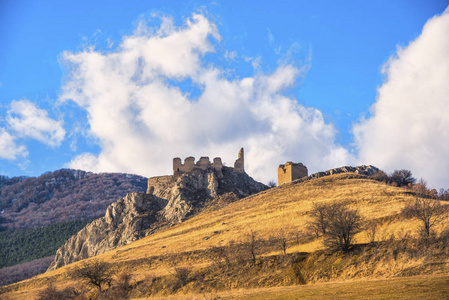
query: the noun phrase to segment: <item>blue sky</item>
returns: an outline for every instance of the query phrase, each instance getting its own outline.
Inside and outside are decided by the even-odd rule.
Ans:
[[[82,168],[97,171],[119,171],[151,176],[171,173],[171,158],[175,156],[220,156],[231,166],[240,147],[246,147],[248,173],[265,182],[276,177],[276,165],[289,160],[306,163],[310,173],[346,164],[371,163],[390,172],[398,168],[409,168],[417,176],[426,178],[435,186],[446,187],[440,167],[449,166],[449,161],[444,159],[448,144],[441,136],[449,135],[447,119],[442,113],[448,108],[447,95],[439,79],[445,80],[446,72],[433,79],[426,75],[417,82],[402,82],[397,78],[416,78],[413,74],[426,68],[433,74],[438,73],[431,66],[444,69],[449,58],[432,50],[447,47],[446,22],[447,1],[192,1],[11,1],[0,0],[0,153],[0,174],[33,176],[64,167]],[[427,98],[423,108],[435,107],[424,116],[418,115],[423,111],[404,111],[401,106],[421,107],[423,97],[418,97],[427,85],[432,92],[440,90],[433,105]],[[426,148],[409,143],[414,139],[426,139]],[[410,61],[417,62],[417,68],[409,71]],[[420,61],[424,57],[434,57],[436,61]],[[391,89],[403,85],[407,92]],[[426,36],[422,30],[425,24],[430,28]],[[429,48],[419,41],[436,44]],[[430,127],[428,119],[439,121]],[[409,135],[410,122],[416,127]],[[428,133],[436,131],[441,135],[434,137]],[[382,114],[385,109],[395,116]]]

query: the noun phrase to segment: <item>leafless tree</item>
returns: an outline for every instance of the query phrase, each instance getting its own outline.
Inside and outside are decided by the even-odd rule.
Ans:
[[[430,237],[431,229],[433,227],[442,219],[444,210],[443,207],[438,200],[427,198],[420,197],[419,195],[416,195],[414,204],[405,207],[401,212],[407,217],[412,217],[419,219],[422,223],[421,232],[424,237]]]
[[[98,288],[99,292],[103,292],[103,286],[106,285],[110,287],[113,277],[113,273],[110,264],[104,261],[97,259],[87,261],[83,262],[80,266],[76,266],[71,273],[72,278],[76,279],[87,280],[89,284],[90,284]]]
[[[244,249],[247,253],[254,267],[256,264],[257,254],[258,250],[258,246],[257,242],[258,242],[256,233],[250,226],[250,231],[251,232],[246,235],[246,240],[242,245]]]
[[[308,222],[308,226],[314,231],[317,237],[321,235],[325,235],[327,231],[329,226],[329,222],[333,217],[334,212],[343,204],[334,202],[332,203],[313,203],[312,209],[310,213],[312,220]]]
[[[287,245],[288,240],[286,230],[283,228],[281,228],[277,236],[277,244],[279,248],[283,251],[284,255],[286,255]]]
[[[341,250],[344,252],[348,252],[352,246],[353,242],[354,235],[362,230],[363,226],[362,222],[362,218],[358,211],[359,210],[352,210],[347,207],[347,205],[339,205],[334,207],[333,213],[329,216],[328,223],[328,229],[325,235],[325,244],[328,248]]]
[[[376,238],[377,230],[378,232],[379,223],[375,220],[370,220],[366,225],[366,233],[370,243],[374,243]]]
[[[312,219],[312,221],[308,222],[308,226],[314,231],[317,237],[318,237],[325,234],[328,227],[328,216],[327,218],[328,205],[324,203],[324,204],[313,203],[313,207],[311,212],[310,215]]]

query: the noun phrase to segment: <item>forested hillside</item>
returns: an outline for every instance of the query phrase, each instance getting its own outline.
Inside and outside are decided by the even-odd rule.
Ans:
[[[53,224],[38,228],[32,229],[24,229],[8,230],[0,233],[0,268],[10,266],[53,255],[56,251],[65,241],[84,227],[88,223],[84,221],[72,221],[70,222]]]
[[[38,177],[32,177],[26,178],[22,177],[8,178],[4,176],[0,176],[0,225],[3,229],[34,228],[56,223],[61,223],[78,220],[90,220],[103,216],[107,206],[113,202],[123,197],[129,192],[146,191],[147,179],[141,176],[117,173],[103,173],[97,174],[80,170],[62,169],[57,171],[46,173]]]

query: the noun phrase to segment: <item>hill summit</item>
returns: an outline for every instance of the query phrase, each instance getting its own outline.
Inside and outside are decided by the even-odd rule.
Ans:
[[[100,254],[132,242],[153,233],[161,228],[180,223],[186,218],[196,213],[213,201],[219,201],[218,197],[226,201],[233,201],[267,189],[267,186],[254,180],[243,169],[243,149],[241,149],[234,168],[223,166],[219,158],[214,158],[214,163],[210,163],[209,157],[202,157],[195,165],[193,157],[186,158],[185,163],[180,165],[180,158],[174,158],[174,175],[149,178],[147,193],[132,192],[108,207],[105,216],[92,222],[82,229],[77,235],[73,236],[57,251],[55,259],[48,270],[52,270],[73,262]]]

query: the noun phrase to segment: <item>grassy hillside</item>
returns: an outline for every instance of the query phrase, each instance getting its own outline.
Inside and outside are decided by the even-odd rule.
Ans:
[[[403,218],[399,213],[405,205],[412,202],[415,197],[407,190],[394,187],[354,174],[340,174],[300,183],[287,184],[240,200],[218,209],[212,207],[196,216],[174,227],[154,234],[128,245],[103,254],[96,258],[109,262],[117,270],[127,270],[133,275],[133,297],[144,297],[150,295],[221,292],[232,289],[270,287],[308,283],[307,285],[330,281],[344,281],[358,279],[380,279],[421,274],[435,276],[447,272],[448,250],[439,243],[424,248],[413,239],[419,225],[418,221]],[[322,203],[331,201],[346,202],[353,208],[357,208],[366,220],[377,220],[380,225],[375,244],[369,244],[366,232],[359,233],[355,238],[359,246],[349,254],[328,254],[323,249],[322,238],[316,238],[307,231],[307,224],[313,203]],[[15,299],[29,299],[52,282],[59,289],[78,284],[69,277],[67,272],[80,263],[76,263],[65,267],[4,288],[3,293]],[[243,250],[241,243],[247,242],[251,230],[258,238],[257,266],[252,266],[248,261],[238,260]],[[188,282],[180,287],[174,285],[176,267],[191,267]],[[281,231],[285,232],[288,238],[287,255],[283,255],[279,248],[269,241]],[[446,218],[435,227],[438,233],[449,226]],[[221,255],[218,246],[226,250],[226,255]],[[226,264],[224,256],[232,261]]]

